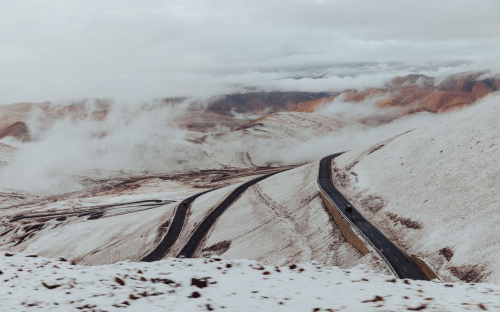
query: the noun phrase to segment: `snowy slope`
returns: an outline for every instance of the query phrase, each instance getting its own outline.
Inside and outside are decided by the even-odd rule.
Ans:
[[[313,138],[323,137],[328,135],[333,136],[347,130],[357,131],[369,128],[357,122],[338,117],[330,117],[312,113],[281,112],[267,115],[251,122],[237,130],[221,134],[211,135],[204,138],[203,146],[208,156],[216,162],[227,166],[240,167],[297,164],[300,160],[294,162],[287,159],[292,148]]]
[[[140,260],[164,235],[159,226],[173,217],[174,208],[180,200],[204,190],[194,188],[170,181],[150,179],[142,181],[141,185],[128,190],[116,191],[112,195],[107,192],[67,199],[63,198],[52,203],[41,204],[36,202],[22,207],[3,208],[0,217],[0,244],[2,250],[19,251],[39,254],[48,257],[54,257],[63,256],[69,260],[84,264],[97,264],[112,263],[124,260]],[[160,199],[166,201],[165,205],[145,210],[140,206],[109,208],[101,209],[105,212],[103,217],[95,220],[89,220],[87,216],[79,216],[79,211],[84,213],[86,208],[151,199]],[[73,213],[77,213],[61,221],[51,218],[37,218],[11,222],[12,217],[20,214],[45,213]]]
[[[184,199],[200,192],[220,187],[197,198],[188,211],[183,228],[177,241],[166,256],[176,256],[189,239],[199,223],[231,192],[242,183],[258,177],[260,170],[235,172],[225,171],[216,174],[217,171],[188,173],[162,178],[146,178],[128,182],[112,188],[106,187],[99,191],[63,194],[50,200],[41,199],[21,206],[6,207],[0,210],[0,250],[32,253],[47,257],[55,257],[62,256],[71,261],[82,264],[103,264],[126,260],[140,260],[158,245],[164,236],[173,217],[176,206]],[[134,205],[105,208],[109,205],[152,199],[165,200],[165,205],[150,208]],[[61,213],[71,214],[63,220],[57,220],[56,217],[22,219],[11,223],[12,218],[21,215],[46,214]],[[105,213],[101,218],[92,220],[84,213],[94,208]],[[193,187],[193,182],[195,186],[204,184],[205,188]]]
[[[500,96],[488,96],[478,104],[453,114],[445,116],[438,122],[393,138],[364,150],[344,154],[334,161],[337,178],[336,184],[346,193],[359,209],[371,219],[392,239],[405,250],[425,258],[444,280],[486,281],[500,283],[500,226],[500,164],[500,137],[498,132]]]
[[[45,311],[193,311],[389,311],[425,310],[442,311],[499,311],[500,286],[487,284],[440,283],[420,281],[396,280],[361,267],[345,270],[311,263],[284,267],[272,267],[248,260],[188,259],[172,259],[151,263],[122,262],[111,265],[86,267],[50,259],[27,257],[21,254],[14,255],[1,253],[0,258],[0,299],[2,311],[30,311],[34,309]]]
[[[70,198],[63,197],[54,202],[4,209],[0,221],[1,250],[32,253],[54,258],[61,256],[81,264],[105,264],[125,260],[139,260],[158,245],[167,229],[160,225],[171,222],[177,204],[185,198],[210,188],[196,189],[178,182],[156,179],[148,179],[131,184],[124,190],[111,190]],[[249,188],[222,216],[211,230],[195,256],[219,255],[228,259],[248,258],[275,265],[306,262],[314,260],[323,264],[350,267],[360,263],[366,263],[381,271],[378,262],[370,256],[364,257],[345,241],[324,207],[318,195],[317,179],[318,163],[313,163],[270,177]],[[259,176],[236,176],[236,178],[214,183],[232,183],[227,186],[207,193],[197,198],[189,209],[183,228],[178,239],[166,256],[173,257],[182,249],[203,219],[237,187],[243,182]],[[26,219],[10,223],[11,218],[20,214],[47,213],[81,211],[85,208],[148,199],[159,199],[173,201],[162,206],[143,211],[135,211],[132,207],[123,214],[116,214],[114,209],[106,209],[103,218],[92,220],[74,215],[64,220]]]
[[[238,187],[241,183],[238,183],[209,192],[199,197],[194,201],[189,209],[181,232],[177,240],[165,257],[176,257],[178,254],[188,241],[198,226],[214,208],[226,198],[232,191]]]
[[[0,143],[0,167],[2,167],[10,163],[13,159],[15,151],[15,148],[9,145],[2,143]]]
[[[361,261],[369,262],[371,258],[361,259],[362,255],[349,244],[345,240],[325,209],[318,193],[317,179],[318,163],[312,163],[268,178],[249,188],[220,218],[209,234],[203,245],[199,247],[195,256],[204,256],[217,255],[227,259],[254,259],[268,264],[279,265],[308,262],[314,260],[323,264],[350,267]]]

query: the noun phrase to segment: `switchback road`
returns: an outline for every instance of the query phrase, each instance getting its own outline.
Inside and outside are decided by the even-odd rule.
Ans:
[[[183,226],[185,220],[186,214],[193,201],[200,196],[213,190],[209,190],[194,195],[184,200],[178,205],[172,221],[166,234],[158,246],[144,258],[140,261],[146,262],[150,262],[159,260],[163,258],[167,253],[171,247],[175,242],[179,236]]]
[[[372,244],[385,258],[399,278],[404,278],[418,280],[427,280],[402,251],[401,251],[360,213],[338,190],[332,183],[331,174],[331,166],[332,160],[343,153],[339,153],[323,158],[320,162],[318,183],[325,194],[338,209],[342,215],[346,217]],[[352,211],[346,211],[346,205],[351,205]]]
[[[187,243],[180,252],[177,257],[191,258],[202,240],[213,225],[216,221],[224,212],[229,206],[235,202],[237,198],[251,186],[256,183],[261,181],[271,176],[290,169],[286,169],[267,174],[247,182],[243,184],[238,187],[226,197],[222,203],[218,206],[205,218],[192,235]]]

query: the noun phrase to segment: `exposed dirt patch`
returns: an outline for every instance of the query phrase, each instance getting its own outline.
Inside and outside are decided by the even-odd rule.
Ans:
[[[360,202],[362,206],[367,208],[371,211],[373,212],[377,212],[386,206],[386,203],[382,197],[375,195],[370,195],[363,197],[364,198]]]
[[[38,233],[45,225],[45,223],[40,223],[38,224],[28,225],[21,228],[22,235],[18,237],[15,237],[14,240],[18,240],[17,241],[15,245],[16,246],[20,244],[26,240],[32,237]]]
[[[300,200],[301,205],[307,205],[311,203],[314,200],[321,197],[320,196],[319,193],[312,193],[307,196],[301,197]],[[323,202],[322,199],[321,202]]]
[[[439,254],[444,256],[448,262],[449,261],[450,261],[454,254],[452,249],[450,247],[446,247],[439,250]]]
[[[399,216],[393,213],[387,212],[386,214],[391,220],[404,226],[408,228],[415,229],[420,229],[423,227],[421,223],[417,221],[414,221],[408,218],[399,217]]]
[[[94,212],[90,214],[89,218],[86,219],[88,220],[95,220],[101,218],[104,214],[104,212]]]
[[[229,249],[231,245],[231,241],[227,240],[225,240],[208,247],[204,248],[202,251],[202,253],[214,253],[219,256],[223,254]]]
[[[23,231],[26,232],[36,231],[42,228],[43,228],[44,224],[45,223],[41,223],[39,224],[27,225],[23,227]]]
[[[347,172],[351,170],[355,165],[359,163],[359,161],[363,158],[357,158],[346,167],[344,169],[345,172]]]
[[[454,267],[450,267],[449,270],[453,275],[461,280],[468,282],[474,282],[474,283],[483,281],[485,278],[491,274],[491,272],[485,272],[483,267],[481,267],[478,265],[464,265],[462,266]]]
[[[264,124],[259,122],[255,123],[254,121],[250,121],[250,122],[243,126],[237,129],[238,130],[250,129],[251,128],[260,127],[264,126]]]
[[[163,223],[158,227],[157,233],[154,244],[156,244],[160,242],[163,238],[167,232],[168,229],[171,222],[171,218]]]
[[[362,303],[375,302],[384,301],[384,298],[380,296],[375,296],[373,299],[367,300],[362,301]]]
[[[369,155],[384,147],[386,145],[384,144],[379,144],[370,149],[367,155]]]
[[[334,185],[340,184],[341,187],[348,187],[350,184],[350,179],[351,179],[350,175],[347,174],[347,171],[342,170],[338,169],[340,168],[334,167],[333,171],[334,177],[334,181],[335,181]]]
[[[31,138],[27,125],[23,122],[18,121],[11,125],[5,128],[0,130],[0,138],[8,137],[12,137],[17,139],[22,142],[27,142],[31,140]]]
[[[3,236],[4,236],[12,231],[14,228],[11,228],[4,231],[5,232],[0,233],[0,237]]]

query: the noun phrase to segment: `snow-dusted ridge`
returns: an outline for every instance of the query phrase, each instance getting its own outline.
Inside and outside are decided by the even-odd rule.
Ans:
[[[318,194],[317,179],[318,163],[314,162],[270,177],[252,186],[234,202],[220,218],[208,234],[203,246],[199,247],[195,257],[217,255],[225,259],[254,259],[266,264],[281,265],[309,262],[314,260],[324,265],[337,265],[343,268],[348,268],[360,263],[370,264],[378,268],[378,263],[370,256],[364,257],[351,245],[347,243],[324,207],[321,199]]]
[[[392,240],[408,253],[413,253],[427,260],[442,278],[448,281],[462,280],[500,283],[500,246],[497,241],[500,236],[500,191],[500,167],[497,162],[500,157],[500,138],[498,132],[500,95],[496,94],[486,98],[476,105],[450,115],[443,116],[438,122],[409,132],[365,149],[345,154],[334,160],[334,173],[336,186]]]
[[[189,259],[169,259],[151,263],[122,262],[110,265],[90,266],[73,265],[67,262],[19,254],[1,253],[0,258],[0,299],[2,311],[30,311],[34,309],[46,311],[66,311],[70,310],[93,311],[300,311],[401,311],[405,310],[464,311],[499,311],[500,286],[487,284],[441,283],[418,281],[398,280],[360,266],[347,270],[311,263],[281,267],[266,266],[251,260]]]
[[[192,310],[267,311],[292,310],[397,311],[412,309],[432,309],[440,311],[479,310],[499,310],[498,286],[483,284],[404,282],[382,274],[377,259],[370,255],[364,257],[346,242],[326,211],[318,195],[316,162],[276,175],[251,187],[226,211],[212,228],[196,253],[197,257],[217,255],[222,261],[200,259],[182,260],[169,258],[155,264],[119,262],[125,260],[139,260],[153,248],[161,235],[161,226],[171,219],[177,202],[203,190],[221,186],[218,190],[200,196],[192,205],[185,227],[169,256],[175,256],[201,220],[239,184],[251,178],[246,172],[230,181],[217,186],[217,174],[210,178],[188,173],[183,177],[152,177],[126,184],[124,188],[111,188],[49,198],[17,207],[6,205],[0,218],[0,242],[4,242],[0,256],[0,306],[15,309],[66,310],[80,308],[84,310]],[[384,233],[406,251],[428,260],[446,282],[462,280],[500,283],[498,236],[500,168],[495,162],[499,157],[497,100],[490,96],[475,107],[442,119],[441,123],[407,133],[358,152],[347,153],[336,160],[338,186]],[[267,144],[277,140],[288,140],[294,144],[307,143],[311,136],[332,135],[345,128],[360,129],[359,124],[324,118],[315,128],[314,123],[318,116],[280,113],[248,128],[194,142],[212,160],[230,167],[250,167],[267,164],[268,157],[258,158],[258,152],[276,152]],[[19,213],[69,209],[155,198],[174,202],[159,208],[114,216],[109,213],[99,220],[73,218],[60,222],[48,221],[38,230],[28,230],[43,223],[10,223],[11,217]],[[55,258],[61,255],[80,264],[114,264],[88,267],[21,255],[3,256],[8,252],[21,252]],[[241,149],[244,136],[254,137],[256,149],[247,153]],[[208,287],[200,289],[190,285],[191,278],[210,277]],[[1,162],[9,163],[13,148],[0,145]],[[333,152],[343,146],[332,146]]]

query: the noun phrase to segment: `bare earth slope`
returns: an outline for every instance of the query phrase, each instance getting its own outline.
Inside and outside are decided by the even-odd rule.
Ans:
[[[500,246],[497,241],[500,236],[500,193],[499,189],[500,181],[500,137],[498,132],[500,96],[489,96],[474,106],[444,117],[438,122],[393,138],[364,150],[344,154],[336,159],[334,173],[337,177],[336,183],[344,193],[393,240],[407,251],[421,256],[427,260],[445,280],[455,280],[500,282]]]
[[[357,103],[372,98],[377,106],[383,108],[396,107],[400,108],[401,114],[411,114],[424,111],[435,113],[440,113],[447,112],[467,106],[473,103],[487,95],[498,90],[500,85],[500,76],[487,78],[483,77],[483,73],[473,72],[471,73],[462,73],[449,76],[436,78],[423,75],[410,75],[402,77],[395,77],[382,89],[369,88],[365,90],[346,90],[340,93],[344,101]],[[313,112],[325,105],[334,100],[340,94],[336,94],[305,101],[298,104],[294,110],[304,112]]]

